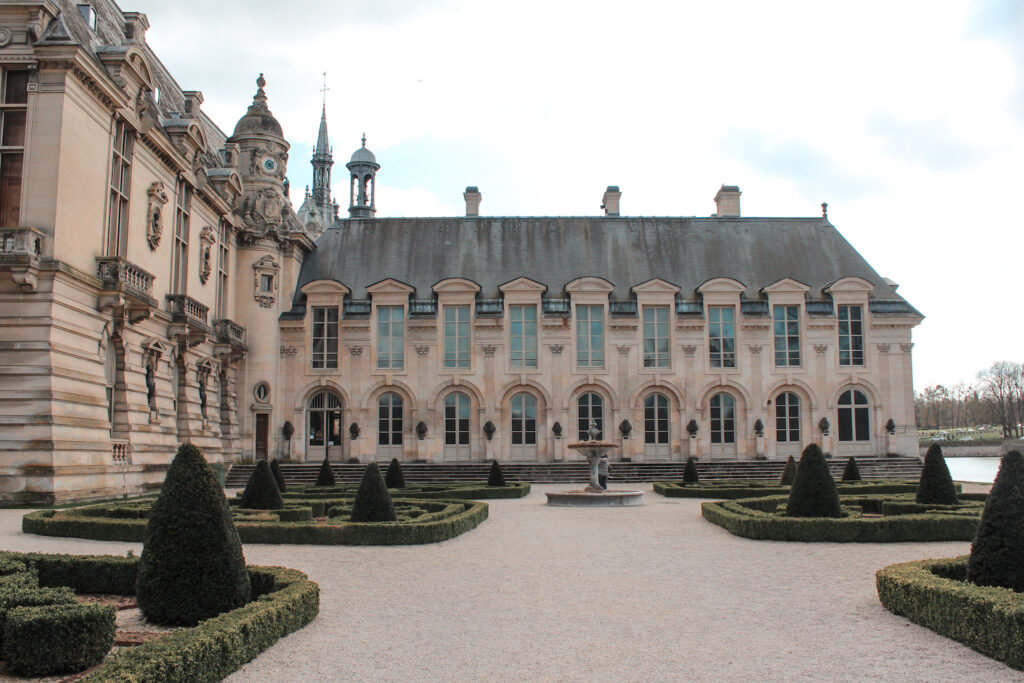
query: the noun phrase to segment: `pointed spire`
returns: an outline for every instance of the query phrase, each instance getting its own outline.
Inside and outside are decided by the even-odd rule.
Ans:
[[[324,104],[316,145],[314,153],[314,157],[325,157],[330,155],[329,142],[328,137],[326,117],[326,109]]]

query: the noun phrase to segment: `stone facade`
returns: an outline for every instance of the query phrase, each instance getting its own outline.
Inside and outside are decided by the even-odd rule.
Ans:
[[[314,158],[314,186],[297,215],[287,194],[288,141],[272,115],[262,74],[252,104],[227,136],[202,111],[203,94],[181,89],[146,44],[147,19],[104,0],[87,5],[46,0],[0,6],[0,102],[4,136],[0,164],[0,500],[47,501],[113,495],[159,483],[179,441],[192,440],[215,463],[254,458],[462,461],[491,459],[549,462],[575,458],[566,446],[591,416],[632,460],[782,458],[813,440],[835,455],[917,452],[911,381],[911,331],[922,317],[852,249],[825,217],[782,219],[741,218],[738,187],[722,186],[713,217],[648,219],[620,215],[620,188],[607,188],[602,216],[570,218],[482,218],[480,189],[466,188],[467,216],[439,219],[376,218],[375,181],[381,167],[363,141],[349,162],[349,217],[341,219],[330,195],[331,159],[324,109]]]

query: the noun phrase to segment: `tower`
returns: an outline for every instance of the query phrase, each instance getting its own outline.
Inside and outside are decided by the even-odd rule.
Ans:
[[[334,217],[333,209],[330,191],[331,174],[333,160],[328,141],[325,104],[324,103],[316,146],[311,161],[313,168],[313,180],[312,199],[315,206],[326,224],[330,224]]]
[[[346,166],[350,172],[350,199],[349,214],[351,218],[372,218],[375,214],[375,175],[380,167],[376,162],[374,154],[366,148],[366,138],[364,133],[362,140],[362,146],[353,153],[350,161]]]

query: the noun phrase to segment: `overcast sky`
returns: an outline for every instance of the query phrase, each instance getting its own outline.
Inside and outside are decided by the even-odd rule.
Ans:
[[[973,380],[977,371],[1000,359],[1024,361],[1022,293],[1024,158],[1024,3],[1017,0],[902,2],[606,2],[414,0],[312,1],[119,0],[125,11],[144,11],[152,24],[146,38],[183,88],[204,91],[204,110],[229,134],[251,100],[259,71],[266,75],[269,104],[292,146],[288,172],[296,205],[312,175],[309,163],[321,112],[322,72],[327,72],[326,108],[335,161],[335,196],[347,207],[345,165],[364,131],[379,163],[377,216],[463,215],[465,186],[480,186],[484,215],[597,215],[605,186],[621,186],[623,215],[710,215],[721,183],[740,185],[744,216],[817,216],[826,200],[830,220],[881,275],[900,283],[899,293],[927,316],[914,333],[915,386]]]

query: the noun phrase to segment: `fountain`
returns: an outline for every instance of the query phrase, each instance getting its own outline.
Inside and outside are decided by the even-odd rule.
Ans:
[[[599,460],[611,449],[619,447],[617,443],[597,440],[599,431],[594,420],[590,420],[588,434],[589,440],[567,444],[568,448],[581,453],[587,458],[590,465],[590,480],[586,489],[575,491],[566,491],[547,493],[547,504],[557,506],[636,506],[642,504],[643,491],[618,490],[604,489],[599,485]]]

